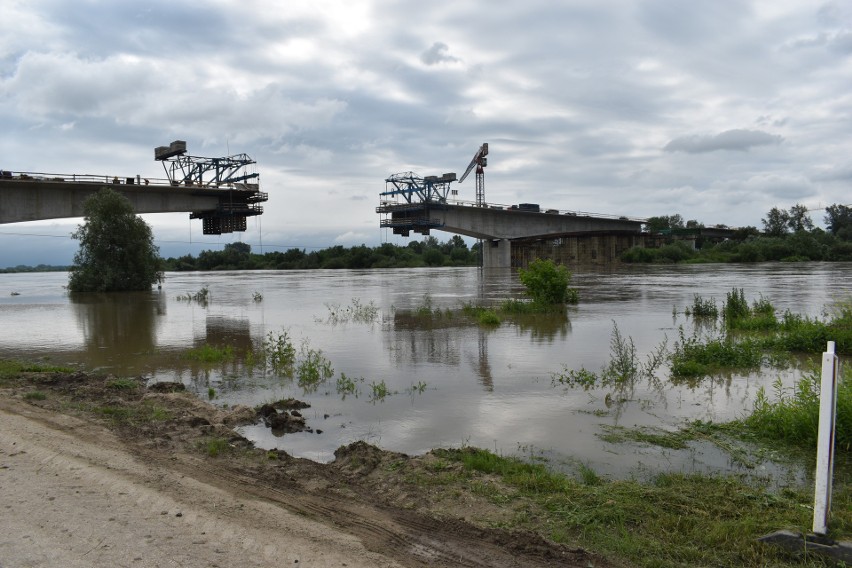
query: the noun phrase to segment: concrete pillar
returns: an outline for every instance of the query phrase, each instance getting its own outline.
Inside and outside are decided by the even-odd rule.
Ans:
[[[485,239],[483,242],[483,266],[486,268],[511,268],[511,242],[507,239]]]

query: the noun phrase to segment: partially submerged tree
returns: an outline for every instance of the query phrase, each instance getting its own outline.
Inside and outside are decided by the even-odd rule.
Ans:
[[[83,206],[85,221],[71,236],[80,241],[80,247],[74,258],[74,264],[70,270],[69,290],[76,292],[91,292],[149,290],[152,285],[162,279],[162,260],[159,255],[159,249],[154,245],[152,230],[146,222],[136,215],[131,204],[125,197],[109,188],[105,188],[86,199]]]
[[[569,288],[571,274],[566,267],[561,265],[557,266],[552,260],[536,259],[530,263],[527,269],[520,269],[519,276],[521,283],[525,285],[527,292],[533,302],[542,306],[549,306],[570,303],[577,303],[578,297],[576,289]]]

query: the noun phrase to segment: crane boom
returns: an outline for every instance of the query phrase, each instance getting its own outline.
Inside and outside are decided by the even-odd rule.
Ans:
[[[461,183],[475,167],[476,169],[476,202],[477,206],[485,206],[484,195],[484,167],[487,166],[488,143],[483,143],[477,151],[465,172],[457,182]]]

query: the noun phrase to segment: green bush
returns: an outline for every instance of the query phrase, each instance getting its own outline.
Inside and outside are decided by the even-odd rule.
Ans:
[[[519,273],[520,281],[526,288],[527,295],[532,299],[533,303],[546,306],[551,306],[569,303],[577,303],[578,297],[576,290],[569,289],[571,274],[566,267],[561,265],[557,266],[551,259],[537,259],[530,263],[528,269],[520,269]]]

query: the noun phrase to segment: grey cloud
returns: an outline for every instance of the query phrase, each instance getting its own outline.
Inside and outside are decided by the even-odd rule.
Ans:
[[[431,47],[421,54],[420,58],[423,63],[427,65],[435,65],[440,63],[455,62],[459,61],[459,59],[447,54],[449,48],[447,45],[441,42],[435,42]]]
[[[675,138],[665,145],[663,149],[669,152],[704,153],[722,150],[737,151],[746,151],[752,147],[779,144],[784,140],[780,135],[774,135],[760,131],[733,129],[714,135],[694,135]]]

